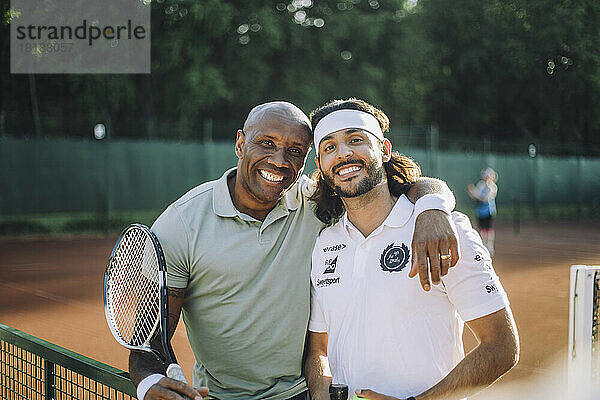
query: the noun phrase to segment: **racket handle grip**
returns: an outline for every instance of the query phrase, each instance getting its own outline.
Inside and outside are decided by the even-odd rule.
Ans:
[[[177,364],[173,363],[168,366],[166,371],[169,378],[186,383],[187,384],[188,383],[186,378],[181,367]]]

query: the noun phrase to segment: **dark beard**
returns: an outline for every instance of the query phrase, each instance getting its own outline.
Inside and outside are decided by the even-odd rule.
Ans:
[[[342,189],[340,186],[335,184],[333,179],[328,176],[330,175],[322,174],[324,180],[332,189],[337,195],[343,198],[351,198],[360,196],[370,191],[383,181],[383,177],[384,169],[383,165],[378,166],[376,162],[372,160],[365,168],[368,175],[358,183],[357,187],[350,191]],[[364,167],[364,162],[357,160],[348,160],[348,161],[340,164],[333,169],[337,170],[344,165],[349,164],[362,164]]]

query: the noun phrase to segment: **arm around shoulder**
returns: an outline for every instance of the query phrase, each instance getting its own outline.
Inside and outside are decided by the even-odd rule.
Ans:
[[[450,213],[456,205],[456,200],[454,195],[446,183],[439,179],[427,177],[420,177],[411,187],[406,194],[411,202],[415,203],[424,196],[433,194],[441,197],[450,209],[444,210]]]
[[[436,284],[440,283],[440,278],[448,273],[448,269],[456,265],[460,257],[458,249],[458,242],[450,215],[456,204],[455,197],[444,181],[433,178],[420,178],[410,189],[406,196],[415,204],[414,213],[417,217],[415,223],[415,228],[412,243],[412,264],[409,276],[414,278],[418,273],[422,288],[427,291],[430,289],[430,283]]]

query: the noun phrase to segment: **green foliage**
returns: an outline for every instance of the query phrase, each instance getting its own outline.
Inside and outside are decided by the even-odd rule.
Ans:
[[[431,99],[430,108],[431,116],[440,123],[442,130],[465,131],[474,136],[483,132],[489,135],[510,139],[525,136],[538,143],[567,136],[579,143],[598,143],[596,136],[599,121],[594,105],[598,97],[598,48],[600,41],[598,31],[599,3],[592,1],[531,1],[517,0],[486,2],[467,0],[459,2],[428,0],[422,2],[428,23],[429,37],[437,48],[438,64],[446,78],[439,80],[441,95]]]
[[[296,103],[307,112],[334,98],[359,97],[378,105],[390,115],[393,126],[439,124],[442,133],[472,137],[487,136],[502,141],[518,139],[539,144],[569,137],[569,146],[554,152],[600,154],[600,116],[596,105],[600,100],[600,3],[593,0],[291,0],[202,0],[158,0],[152,2],[152,74],[148,76],[118,75],[40,75],[35,77],[44,135],[88,136],[95,122],[110,120],[113,137],[133,137],[202,138],[204,126],[228,126],[213,133],[213,138],[229,140],[250,109],[261,102],[280,98]],[[33,134],[28,76],[8,74],[8,62],[1,67],[0,118],[5,118],[1,134]],[[7,39],[11,10],[3,7],[0,34]],[[0,49],[1,55],[8,55],[7,40]]]

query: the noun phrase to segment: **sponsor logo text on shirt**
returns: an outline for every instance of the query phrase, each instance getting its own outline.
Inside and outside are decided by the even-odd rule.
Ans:
[[[332,252],[341,250],[345,248],[346,248],[346,244],[342,243],[338,244],[337,244],[330,246],[328,246],[323,248],[323,252],[327,253],[328,252]]]
[[[326,287],[331,285],[340,283],[340,277],[336,277],[334,278],[329,278],[321,279],[317,279],[317,287]]]

